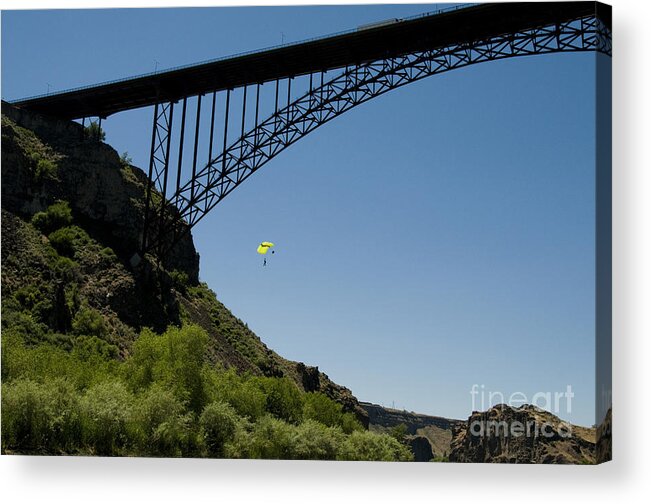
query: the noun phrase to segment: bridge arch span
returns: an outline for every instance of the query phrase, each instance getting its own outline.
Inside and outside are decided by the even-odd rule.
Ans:
[[[567,52],[580,52],[595,51],[611,55],[609,31],[598,17],[587,16],[571,21],[478,40],[472,43],[456,44],[378,60],[345,68],[337,75],[325,81],[323,71],[312,78],[309,91],[283,106],[250,129],[194,174],[192,178],[177,189],[168,202],[179,210],[174,219],[167,221],[148,245],[152,247],[176,242],[180,235],[195,225],[210,211],[249,177],[291,145],[324,124],[359,105],[393,90],[428,77],[479,63],[517,57]]]

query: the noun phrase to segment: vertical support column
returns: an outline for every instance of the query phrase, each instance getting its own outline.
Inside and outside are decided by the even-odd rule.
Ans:
[[[194,212],[194,193],[195,189],[196,169],[199,136],[201,107],[202,95],[198,95],[197,100],[196,122],[195,127],[193,156],[192,171],[191,186],[190,203],[191,208],[190,221],[192,221],[192,217]]]
[[[258,83],[256,91],[256,106],[255,110],[254,137],[254,147],[253,145],[254,152],[257,148],[258,142],[258,130],[259,110],[260,87],[260,83]]]
[[[224,174],[226,165],[226,155],[228,132],[229,112],[230,98],[230,94],[231,90],[228,88],[226,96],[225,114],[224,133],[223,141],[222,162],[222,175]]]
[[[310,104],[309,108],[312,109],[313,105],[313,74],[311,71],[309,79],[309,90],[310,100]]]
[[[186,113],[187,107],[187,97],[183,99],[182,109],[181,128],[179,141],[177,169],[176,189],[175,194],[179,195],[178,194],[180,187],[182,168],[183,151],[185,132]],[[175,205],[177,204],[177,201],[174,201]]]
[[[148,173],[148,178],[146,192],[146,198],[143,231],[143,237],[141,250],[142,256],[147,250],[147,242],[149,227],[149,212],[151,201],[151,193],[153,181],[152,180],[154,161],[154,157],[156,141],[157,129],[158,109],[159,105],[157,102],[154,107],[153,123],[152,128],[152,136],[150,154],[150,159]]]
[[[242,114],[241,129],[241,133],[240,137],[243,138],[244,136],[245,126],[246,114],[247,90],[248,86],[245,85],[243,93],[243,105]],[[240,148],[240,159],[242,159],[244,151],[244,144],[242,141]]]
[[[162,220],[166,203],[165,199],[167,188],[167,183],[169,170],[170,146],[172,131],[172,125],[173,103],[157,102],[154,107],[154,115],[152,129],[152,138],[146,195],[141,254],[147,253],[156,242],[160,242],[162,221],[158,223],[157,235],[152,239],[152,220],[158,216]],[[158,190],[162,198],[160,214],[154,209],[153,200],[153,190]]]
[[[167,137],[164,146],[161,141],[161,148],[164,148],[163,155],[163,182],[161,188],[161,199],[159,223],[159,237],[162,237],[162,230],[165,226],[165,210],[167,202],[167,188],[169,168],[169,156],[172,133],[172,126],[174,105],[173,102],[169,104],[167,115],[163,109],[164,119],[167,125]],[[162,254],[164,243],[160,240],[160,256]]]
[[[216,101],[216,92],[213,92],[212,101],[211,117],[210,126],[209,152],[208,159],[208,163],[211,163],[212,159],[213,142],[214,132],[215,119]]]
[[[279,93],[279,85],[280,79],[276,80],[275,97],[274,121],[274,130],[277,131],[278,127],[278,115]]]
[[[320,95],[320,102],[319,104],[321,108],[319,113],[320,117],[319,119],[322,121],[324,112],[323,107],[324,100],[323,99],[324,79],[324,71],[321,71],[320,83],[320,87],[319,91]]]
[[[288,80],[287,97],[287,110],[286,119],[287,125],[289,125],[290,119],[290,111],[289,106],[291,102],[291,85],[293,78],[289,76]]]
[[[292,77],[288,77],[287,94],[287,102],[286,106],[287,112],[286,111],[285,140],[285,144],[289,144],[290,132],[289,128],[290,118],[290,107],[289,107],[291,100],[291,89]]]

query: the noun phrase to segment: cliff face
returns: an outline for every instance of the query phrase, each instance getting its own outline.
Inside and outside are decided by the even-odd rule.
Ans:
[[[306,392],[321,392],[341,403],[346,411],[352,412],[368,427],[368,417],[350,390],[333,382],[317,368],[285,359],[270,349],[220,302],[207,285],[198,283],[199,258],[189,233],[176,247],[159,274],[146,260],[133,270],[130,259],[140,244],[143,219],[146,178],[142,171],[121,161],[115,150],[105,144],[83,138],[81,126],[75,123],[50,119],[16,109],[3,103],[2,130],[2,282],[3,312],[7,303],[29,303],[42,323],[65,344],[75,313],[85,306],[100,313],[107,330],[103,337],[118,348],[120,357],[127,356],[140,330],[148,326],[161,333],[171,324],[191,323],[201,327],[209,334],[208,354],[212,363],[257,375],[292,378]],[[70,260],[63,260],[53,253],[51,236],[29,223],[33,216],[60,200],[67,201],[72,211],[72,223],[78,230],[73,239],[74,253],[69,254]]]
[[[498,405],[485,412],[473,412],[466,423],[457,428],[451,446],[450,461],[455,462],[529,463],[577,464],[595,464],[595,430],[566,423],[550,413],[530,405],[514,408],[504,405]]]
[[[434,416],[427,415],[384,407],[374,404],[366,402],[360,402],[361,406],[366,410],[369,416],[369,423],[375,425],[385,427],[393,427],[401,424],[405,425],[409,434],[415,434],[422,428],[433,426],[443,430],[448,430],[452,431],[455,427],[462,425],[463,421]]]
[[[2,207],[16,215],[30,217],[58,200],[68,201],[75,217],[90,235],[114,249],[118,255],[129,257],[138,250],[142,242],[145,194],[147,179],[142,171],[121,161],[116,151],[108,145],[86,137],[82,127],[75,122],[52,119],[17,109],[3,102],[2,109]],[[168,271],[177,270],[187,274],[191,283],[198,282],[199,259],[191,237],[188,233],[170,253],[164,265]],[[42,168],[48,161],[56,166],[56,173],[44,173]]]
[[[388,432],[393,428],[403,425],[407,436],[407,441],[410,445],[417,461],[428,461],[433,458],[444,459],[449,455],[454,432],[464,427],[466,422],[459,420],[421,414],[389,408],[366,402],[360,402],[361,407],[368,413],[370,429],[379,432]]]

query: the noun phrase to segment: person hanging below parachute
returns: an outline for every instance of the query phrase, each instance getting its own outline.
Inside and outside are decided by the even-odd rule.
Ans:
[[[257,253],[266,256],[267,252],[273,247],[274,247],[274,243],[266,241],[262,242],[261,242],[257,249]],[[265,257],[263,262],[263,266],[266,266],[267,262],[267,258]],[[273,254],[276,252],[272,249],[271,253]]]

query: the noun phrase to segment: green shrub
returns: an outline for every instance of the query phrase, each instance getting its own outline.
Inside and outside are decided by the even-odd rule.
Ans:
[[[85,127],[85,136],[91,139],[96,139],[103,142],[106,136],[104,130],[100,127],[98,122],[93,121],[89,125]]]
[[[38,212],[33,216],[31,221],[33,225],[43,232],[44,234],[48,234],[62,227],[70,225],[72,221],[72,214],[68,202],[64,201],[58,201],[46,209],[46,211]]]
[[[140,449],[140,453],[145,454],[163,456],[181,456],[187,448],[191,435],[191,418],[184,414],[184,407],[171,390],[167,389],[160,385],[156,384],[137,397],[137,401],[134,411],[134,420],[137,431],[137,438]]]
[[[13,331],[3,331],[2,338],[2,371],[3,379],[29,379],[47,384],[56,378],[64,378],[70,381],[77,389],[85,389],[95,384],[103,382],[116,376],[120,363],[113,359],[106,359],[98,355],[83,360],[75,350],[71,352],[65,350],[60,342],[51,343],[43,342],[35,346],[27,346],[23,337]],[[58,335],[52,334],[44,337],[50,337],[54,340]]]
[[[11,383],[2,385],[2,439],[3,449],[30,451],[42,450],[49,445],[51,436],[50,425],[50,419],[53,414],[49,391],[42,385],[30,380],[18,380]]]
[[[291,459],[294,452],[293,447],[296,428],[288,423],[268,415],[259,419],[255,424],[250,436],[240,438],[240,442],[239,451],[241,455],[248,458],[265,459]],[[246,446],[241,445],[242,441],[247,442]]]
[[[122,383],[117,381],[101,383],[90,388],[81,400],[82,434],[83,441],[86,447],[95,453],[101,455],[119,455],[124,448],[129,446],[132,440],[131,421],[133,414],[133,397]]]
[[[51,404],[51,414],[49,420],[50,444],[49,449],[58,452],[71,452],[80,446],[81,436],[80,395],[73,385],[69,380],[62,378],[55,378],[52,382],[42,385],[46,388]]]
[[[49,237],[50,242],[53,247],[60,255],[68,257],[73,257],[75,253],[75,235],[70,227],[66,227],[57,230],[50,234]]]
[[[162,423],[156,428],[151,439],[150,448],[155,450],[155,455],[179,457],[186,456],[199,456],[200,452],[198,437],[196,434],[192,414],[186,414],[172,417],[169,420]]]
[[[57,278],[67,282],[71,282],[78,279],[79,275],[79,271],[78,264],[73,260],[68,257],[57,255],[52,265],[52,270]]]
[[[331,428],[312,420],[308,420],[297,426],[288,423],[267,414],[258,420],[252,427],[250,431],[242,430],[237,431],[234,441],[226,446],[227,455],[236,457],[274,459],[298,459],[335,460],[345,436],[338,428]]]
[[[202,438],[208,454],[214,457],[224,457],[226,443],[233,440],[240,419],[235,411],[230,405],[220,402],[213,402],[204,409],[200,417],[199,422]]]
[[[405,438],[408,433],[407,426],[403,423],[393,426],[390,430],[389,435],[401,443],[405,443]]]
[[[184,294],[186,294],[189,283],[189,278],[187,273],[182,271],[176,270],[172,270],[169,274],[173,284],[174,288],[178,291]]]
[[[35,182],[39,183],[46,179],[56,179],[57,177],[58,168],[57,164],[50,160],[46,158],[41,158],[36,162],[36,166],[34,172],[34,178]]]
[[[11,334],[19,335],[20,340],[30,344],[39,342],[44,340],[48,330],[47,325],[41,322],[31,313],[23,311],[8,311],[4,310],[5,301],[3,299],[3,311],[2,324],[3,328],[2,335],[2,341]]]
[[[349,413],[344,413],[342,405],[329,398],[323,394],[318,392],[314,393],[308,393],[303,396],[304,405],[303,408],[303,418],[317,421],[329,427],[341,427],[344,432],[348,434],[357,430],[363,430],[362,426],[353,414]]]
[[[207,402],[208,398],[204,381],[204,365],[205,351],[208,340],[206,332],[198,326],[189,325],[181,328],[171,326],[163,335],[159,336],[148,330],[143,331],[133,346],[132,355],[127,364],[125,372],[128,381],[133,390],[137,391],[142,390],[154,382],[162,384],[172,389],[178,398],[187,404],[192,411],[199,414]]]
[[[205,368],[203,374],[203,378],[206,385],[206,391],[209,401],[221,401],[230,404],[240,416],[247,418],[249,420],[254,421],[260,417],[265,413],[266,401],[266,395],[261,391],[256,382],[247,377],[240,376],[232,369],[225,371],[217,371],[211,368]]]
[[[117,256],[115,252],[110,247],[106,247],[100,250],[100,256],[105,260],[110,263],[112,263],[116,261],[117,260]]]
[[[85,305],[75,315],[72,322],[72,328],[74,335],[95,336],[101,338],[107,337],[108,329],[103,317],[98,311]]]
[[[31,310],[38,304],[44,301],[47,297],[47,293],[43,292],[43,290],[31,284],[30,285],[26,285],[20,288],[14,293],[14,297],[24,309]]]
[[[61,451],[71,451],[80,443],[79,395],[70,382],[56,377],[51,383],[41,384],[28,379],[24,380],[16,380],[2,387],[2,406],[3,418],[2,425],[3,449],[45,453],[57,453]]]
[[[364,427],[353,413],[347,412],[343,413],[341,421],[341,427],[344,433],[349,434],[356,431],[364,431]]]
[[[84,230],[77,226],[69,226],[60,228],[49,234],[48,238],[54,249],[61,255],[68,257],[73,257],[78,249],[90,242],[90,238]]]
[[[148,329],[143,329],[138,337],[134,342],[131,351],[131,355],[125,364],[124,373],[125,378],[133,391],[140,392],[146,390],[154,381],[159,373],[159,364],[163,357],[163,337],[157,335],[152,331]]]
[[[293,423],[301,422],[303,410],[303,400],[301,392],[296,384],[287,378],[258,377],[253,379],[266,396],[266,411],[280,419]]]
[[[375,434],[368,431],[357,431],[349,435],[341,445],[339,450],[338,459],[343,460],[376,461],[409,461],[413,460],[413,455],[409,449],[389,435],[383,434]]]
[[[345,437],[341,431],[337,428],[327,427],[321,423],[311,420],[307,420],[295,428],[294,437],[293,436],[291,459],[331,460],[335,460],[341,443]]]
[[[96,336],[79,336],[74,340],[73,347],[73,355],[77,358],[83,361],[115,359],[118,355],[118,347],[114,345],[110,344]]]

